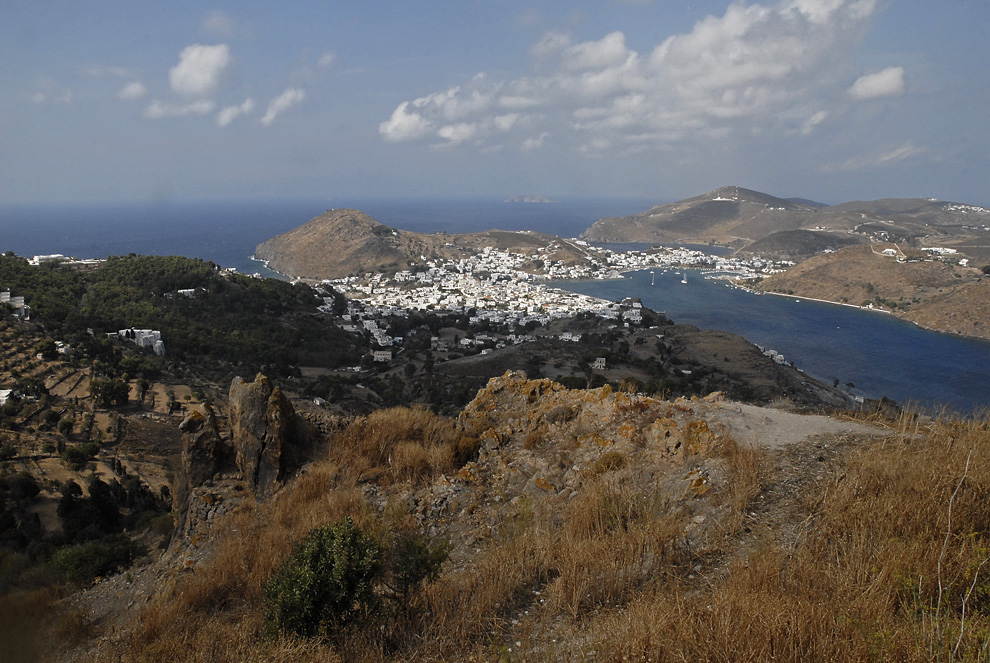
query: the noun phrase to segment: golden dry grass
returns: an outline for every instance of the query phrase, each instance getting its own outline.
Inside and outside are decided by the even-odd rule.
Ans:
[[[412,610],[371,631],[351,631],[333,643],[293,639],[266,641],[262,636],[261,585],[308,530],[350,514],[364,528],[410,526],[410,515],[399,501],[387,503],[384,514],[371,513],[360,487],[372,475],[383,487],[405,481],[411,486],[456,468],[456,445],[467,444],[451,422],[417,410],[395,409],[359,420],[335,439],[329,456],[285,489],[276,501],[244,510],[229,520],[229,532],[217,556],[178,584],[172,595],[146,608],[122,660],[131,661],[542,660],[655,661],[989,661],[990,613],[990,436],[986,423],[920,419],[909,415],[889,424],[898,434],[841,456],[827,480],[810,486],[776,525],[800,532],[783,543],[774,527],[745,535],[744,515],[772,479],[766,453],[723,440],[720,450],[727,476],[721,491],[702,497],[722,506],[723,519],[709,525],[702,540],[687,544],[688,513],[664,496],[631,489],[616,470],[593,474],[576,498],[538,500],[522,497],[477,553],[447,566],[438,581],[427,586]],[[705,572],[695,571],[704,555]]]

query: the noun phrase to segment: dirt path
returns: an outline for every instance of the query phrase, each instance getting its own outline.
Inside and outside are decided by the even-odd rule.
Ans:
[[[879,427],[821,415],[804,415],[777,409],[727,401],[715,404],[705,414],[711,426],[722,425],[724,433],[732,436],[736,441],[769,449],[778,449],[798,443],[815,436],[828,435],[885,435],[889,432]]]

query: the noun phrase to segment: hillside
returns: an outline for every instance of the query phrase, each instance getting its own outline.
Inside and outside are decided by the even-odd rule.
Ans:
[[[377,661],[600,660],[862,660],[872,657],[910,661],[977,657],[990,631],[986,616],[986,495],[990,488],[986,427],[913,418],[870,423],[757,408],[720,398],[662,400],[605,389],[569,390],[551,382],[509,373],[491,381],[453,421],[419,410],[393,409],[327,427],[325,454],[288,479],[274,501],[244,500],[245,482],[236,469],[198,475],[184,532],[156,562],[104,580],[53,611],[71,610],[79,626],[62,640],[61,660],[194,661],[208,650],[211,660]],[[266,631],[280,596],[262,588],[312,529],[347,522],[384,562],[375,597],[365,594],[348,608],[379,606],[342,628],[329,621],[316,636]],[[401,595],[394,593],[402,559],[438,569]],[[19,641],[44,649],[24,610],[16,614]],[[193,427],[182,443],[189,450],[202,439]],[[221,422],[216,440],[232,435]]]
[[[425,234],[395,229],[380,223],[358,210],[340,209],[329,211],[294,229],[266,241],[256,247],[255,258],[266,261],[268,267],[288,277],[313,281],[382,272],[393,274],[397,271],[423,269],[428,261],[441,259],[457,260],[471,256],[486,248],[508,249],[518,253],[535,253],[540,249],[546,258],[574,265],[582,260],[583,251],[573,243],[540,232],[492,230],[467,234]],[[531,270],[539,271],[535,264]]]
[[[907,242],[916,245],[923,243],[968,248],[966,255],[979,259],[988,258],[985,241],[990,230],[990,210],[975,206],[930,199],[885,199],[874,201],[859,201],[827,206],[797,198],[783,199],[737,186],[726,186],[702,195],[654,207],[638,215],[597,220],[581,237],[593,242],[700,243],[711,242],[743,248],[755,242],[772,240],[768,247],[774,255],[805,257],[819,246],[831,248],[838,244],[877,241]],[[809,243],[808,234],[793,231],[827,231],[832,236],[829,240]]]
[[[990,280],[978,269],[960,266],[954,262],[939,260],[917,253],[904,254],[892,244],[877,244],[872,246],[855,246],[810,258],[780,274],[766,278],[754,287],[762,291],[783,293],[881,309],[934,330],[982,338],[990,338],[990,311],[985,304],[990,298]],[[885,248],[899,255],[884,255]]]

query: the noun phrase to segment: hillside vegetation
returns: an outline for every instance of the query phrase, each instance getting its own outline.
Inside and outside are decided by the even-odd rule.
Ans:
[[[9,253],[0,257],[0,287],[25,297],[35,318],[42,320],[52,335],[73,345],[89,343],[87,329],[100,336],[126,328],[147,328],[161,331],[169,358],[196,360],[202,368],[207,364],[225,363],[278,372],[279,368],[302,364],[334,367],[358,361],[349,337],[316,313],[317,306],[323,303],[311,288],[273,279],[259,279],[223,272],[212,262],[173,256],[114,256],[93,271],[80,271],[54,262],[32,267],[27,260]],[[179,295],[178,290],[193,290],[192,296]]]
[[[898,419],[858,423],[740,406],[717,397],[669,402],[604,389],[568,391],[553,382],[509,374],[491,382],[455,421],[415,409],[392,409],[357,418],[332,436],[325,456],[308,467],[268,503],[248,502],[214,524],[209,540],[183,542],[159,563],[135,573],[133,585],[111,578],[74,603],[73,660],[130,661],[209,661],[730,660],[986,660],[990,643],[990,575],[987,533],[990,526],[990,432],[985,422],[936,420],[905,414]],[[384,565],[395,559],[423,559],[424,551],[443,551],[438,575],[427,574],[401,601],[394,599],[394,566],[374,592],[384,604],[347,623],[328,621],[308,637],[266,627],[266,585],[309,532],[345,519],[361,532]],[[29,610],[14,610],[9,596],[3,606],[21,638],[44,620]],[[420,542],[418,553],[389,544],[403,537]],[[133,600],[136,613],[106,607]],[[176,574],[175,560],[185,560],[189,570]],[[68,631],[64,618],[52,626]]]

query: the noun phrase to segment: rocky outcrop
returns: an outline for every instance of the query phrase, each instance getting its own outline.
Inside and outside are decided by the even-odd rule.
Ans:
[[[252,383],[235,376],[231,385],[229,397],[231,440],[237,467],[252,491],[260,498],[265,498],[277,490],[284,481],[287,470],[296,465],[311,442],[303,420],[297,416],[291,404],[280,389],[260,373]]]
[[[181,467],[177,477],[175,489],[173,493],[173,511],[176,527],[182,529],[188,509],[190,493],[229,466],[232,458],[231,449],[223,437],[213,410],[207,405],[205,412],[197,410],[191,412],[179,426],[183,434],[182,439]]]
[[[287,475],[301,464],[311,449],[315,436],[313,426],[299,416],[281,390],[261,373],[251,383],[238,377],[233,380],[229,396],[229,430],[224,432],[212,407],[190,413],[179,426],[183,434],[181,464],[173,496],[173,511],[177,537],[188,541],[209,538],[213,519],[229,511],[246,497],[267,499],[282,486]]]

